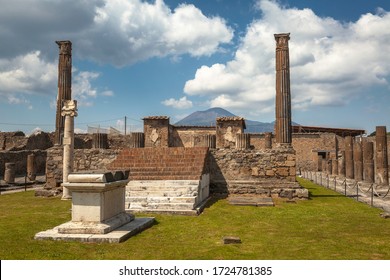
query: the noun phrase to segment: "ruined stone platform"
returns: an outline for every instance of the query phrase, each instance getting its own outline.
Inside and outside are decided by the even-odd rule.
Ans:
[[[233,197],[228,197],[228,200],[229,204],[233,205],[242,206],[247,206],[266,207],[273,207],[274,203],[272,197],[268,197],[248,196],[231,196]]]
[[[59,232],[59,228],[63,227],[67,227],[67,223],[61,225],[51,229],[37,233],[34,238],[36,240],[75,241],[81,242],[102,243],[119,243],[125,241],[129,238],[150,227],[154,224],[155,220],[154,218],[135,218],[134,220],[120,227],[115,229],[108,233],[104,234],[83,234],[61,233]]]

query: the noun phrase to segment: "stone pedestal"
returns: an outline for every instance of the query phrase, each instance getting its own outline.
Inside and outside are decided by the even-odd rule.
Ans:
[[[120,242],[125,240],[132,235],[153,224],[154,218],[142,219],[135,222],[135,228],[130,225],[135,220],[134,216],[125,212],[125,187],[128,182],[123,173],[121,175],[109,173],[101,173],[99,174],[69,174],[67,181],[63,186],[72,191],[72,220],[53,229],[48,231],[36,234],[35,239],[74,240],[89,242]],[[123,179],[115,182],[115,177]],[[132,227],[131,231],[127,230]]]
[[[249,149],[250,149],[250,134],[244,133],[238,133],[240,134],[236,134],[236,149],[242,150]]]
[[[7,163],[5,163],[5,167],[4,180],[7,184],[11,183],[11,184],[15,183],[15,167],[16,169],[15,163],[11,162]]]
[[[364,176],[364,180],[368,183],[374,183],[375,179],[374,162],[374,147],[373,142],[364,142],[363,147],[363,158]]]
[[[350,136],[346,136],[345,139],[345,168],[346,178],[350,179],[354,179],[354,171],[353,152],[353,138]]]
[[[268,132],[264,134],[264,148],[267,149],[272,149],[272,133],[270,132]]]
[[[380,185],[389,185],[388,168],[388,159],[387,142],[387,138],[386,127],[384,126],[377,126],[376,129],[376,182]]]
[[[33,154],[31,154],[27,156],[27,176],[30,181],[35,181],[36,177],[35,160],[35,155]]]
[[[140,132],[135,132],[131,133],[131,140],[130,147],[135,148],[143,148],[145,146],[144,143],[144,133]]]

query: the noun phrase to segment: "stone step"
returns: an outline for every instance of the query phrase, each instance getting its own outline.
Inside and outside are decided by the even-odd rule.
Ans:
[[[195,207],[194,203],[149,203],[145,205],[141,203],[131,203],[129,206],[128,210],[140,211],[145,210],[145,211],[158,210],[173,210],[177,211],[186,210],[193,210]]]
[[[126,190],[139,191],[145,190],[152,191],[168,190],[169,191],[185,191],[189,189],[194,191],[197,190],[201,180],[130,180],[126,187]]]
[[[144,204],[157,203],[162,203],[166,204],[173,203],[192,203],[193,206],[196,203],[197,197],[194,196],[190,197],[186,196],[180,197],[167,197],[157,196],[149,197],[141,196],[137,197],[131,196],[133,197],[127,197],[126,199],[126,203]]]
[[[164,190],[160,191],[127,191],[126,193],[126,197],[143,197],[147,196],[154,197],[182,197],[195,196],[199,193],[196,191],[175,191]]]

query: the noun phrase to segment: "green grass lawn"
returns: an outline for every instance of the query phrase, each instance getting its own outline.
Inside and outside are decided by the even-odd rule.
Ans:
[[[25,192],[0,196],[0,259],[136,259],[140,260],[155,259],[211,259],[215,260],[240,259],[390,259],[390,219],[384,219],[379,216],[382,211],[351,199],[302,179],[297,180],[310,191],[311,199],[293,204],[277,199],[275,207],[230,206],[226,200],[214,200],[199,217],[156,215],[156,225],[120,244],[88,244],[75,242],[53,241],[37,241],[32,238],[37,232],[49,229],[70,220],[71,201],[62,201],[58,198],[44,198],[34,197],[34,192]],[[240,236],[242,244],[223,245],[221,240],[223,236]]]

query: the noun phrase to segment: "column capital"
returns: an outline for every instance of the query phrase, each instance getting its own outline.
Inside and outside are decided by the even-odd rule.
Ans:
[[[275,39],[277,44],[276,43],[277,48],[283,48],[288,47],[288,41],[290,38],[290,33],[281,33],[279,34],[274,34]]]
[[[64,100],[63,106],[61,114],[62,116],[66,116],[77,117],[78,113],[77,112],[77,101],[75,100]]]
[[[57,45],[58,45],[60,50],[59,54],[62,55],[71,55],[72,46],[72,42],[68,40],[63,40],[65,41],[55,41]]]

